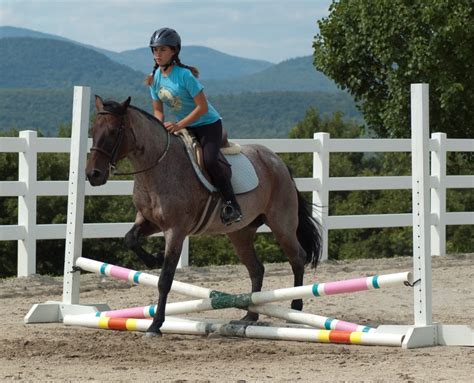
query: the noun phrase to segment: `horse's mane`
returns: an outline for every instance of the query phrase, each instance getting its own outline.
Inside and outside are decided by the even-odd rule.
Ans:
[[[103,109],[112,113],[119,115],[123,115],[126,113],[126,109],[118,102],[111,100],[107,100],[103,102]],[[132,109],[138,112],[151,122],[158,123],[161,127],[165,127],[164,126],[161,121],[151,114],[135,106],[131,105],[129,105],[128,109]]]
[[[164,127],[163,123],[153,115],[144,110],[141,109],[133,105],[130,105],[129,108],[139,112],[141,114],[145,117],[150,121],[157,123],[162,127]]]

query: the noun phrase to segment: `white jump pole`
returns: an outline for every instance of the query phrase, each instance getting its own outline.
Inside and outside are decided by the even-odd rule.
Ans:
[[[365,326],[332,318],[285,308],[270,304],[256,306],[252,305],[248,307],[249,311],[289,321],[295,323],[307,325],[312,327],[333,330],[367,332],[373,332],[377,329]],[[140,319],[151,318],[155,316],[157,309],[157,305],[146,306],[127,308],[102,312],[98,312],[94,315],[98,317],[121,318],[131,318]],[[166,316],[201,311],[203,310],[194,310],[192,304],[188,306],[189,302],[179,302],[179,306],[174,303],[167,303],[165,312]]]
[[[240,308],[246,308],[251,305],[260,305],[268,303],[298,299],[365,291],[375,289],[406,285],[412,283],[411,271],[392,274],[359,278],[287,288],[278,289],[270,291],[248,293],[233,295],[215,291],[173,280],[171,291],[194,297],[206,294],[207,298],[192,301],[171,303],[173,309],[172,314],[176,314],[235,307]],[[154,287],[158,285],[159,277],[129,269],[81,257],[77,259],[76,266],[84,270],[109,276],[113,278],[132,282],[138,284],[142,283]]]
[[[396,346],[400,347],[403,339],[403,335],[384,334],[328,330],[282,327],[260,326],[226,323],[213,323],[209,321],[180,320],[176,321],[166,320],[161,328],[162,333],[174,333],[196,335],[206,335],[212,333],[217,333],[223,336],[234,336],[252,338],[330,343],[337,343],[367,345]],[[64,325],[79,326],[102,329],[137,331],[146,332],[151,324],[152,319],[138,319],[98,317],[87,315],[67,315],[64,319]]]

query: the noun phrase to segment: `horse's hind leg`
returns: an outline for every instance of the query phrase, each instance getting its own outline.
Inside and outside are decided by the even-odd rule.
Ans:
[[[159,253],[155,255],[149,253],[143,249],[138,240],[143,236],[147,236],[160,231],[159,228],[154,225],[143,217],[139,211],[136,217],[135,223],[129,232],[125,236],[125,243],[126,247],[133,251],[144,263],[148,268],[158,268],[162,266],[164,258],[163,254]]]
[[[229,233],[228,235],[235,249],[237,256],[246,267],[250,276],[252,292],[256,292],[261,291],[264,274],[264,266],[258,259],[254,247],[254,241],[257,228],[258,227],[248,226],[236,232]],[[248,312],[242,320],[247,321],[258,321],[258,313]]]

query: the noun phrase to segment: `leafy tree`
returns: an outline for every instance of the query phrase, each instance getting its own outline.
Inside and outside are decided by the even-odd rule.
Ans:
[[[314,51],[314,66],[331,78],[343,89],[348,89],[359,103],[365,119],[371,128],[381,137],[410,137],[409,110],[410,83],[430,83],[430,125],[433,132],[447,132],[449,137],[472,137],[474,133],[474,3],[470,0],[438,0],[434,1],[416,0],[339,0],[332,3],[329,16],[319,21],[320,34],[316,35],[313,45]]]
[[[329,234],[329,255],[331,259],[389,257],[412,254],[412,228],[379,228],[373,229],[331,230]],[[391,190],[369,191],[330,192],[329,215],[338,215],[411,213],[411,190]],[[330,177],[369,176],[405,176],[411,174],[411,158],[409,153],[333,153],[330,157]],[[321,118],[315,109],[309,109],[304,117],[290,132],[290,138],[312,138],[315,132],[329,132],[332,138],[356,138],[363,136],[363,129],[352,121],[344,121],[340,113],[336,113],[330,118]],[[474,248],[474,225],[447,227],[447,251],[452,252],[472,252]],[[448,211],[472,211],[474,207],[474,193],[469,192],[465,190],[448,190],[447,207]],[[294,177],[311,177],[312,169],[312,155],[291,153],[282,156],[286,162],[294,171]],[[447,175],[474,174],[474,163],[466,153],[453,153],[448,158]]]

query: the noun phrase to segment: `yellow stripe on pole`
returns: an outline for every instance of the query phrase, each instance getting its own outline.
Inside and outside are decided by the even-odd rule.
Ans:
[[[350,335],[350,342],[353,344],[361,344],[362,342],[362,332],[352,332]]]
[[[317,340],[322,341],[320,342],[325,342],[329,343],[330,341],[330,330],[320,330],[318,333]]]
[[[126,322],[126,329],[132,331],[136,331],[137,327],[137,320],[135,319],[128,319]]]
[[[110,327],[108,326],[109,318],[107,317],[100,317],[98,323],[98,327],[102,329],[107,329]]]

